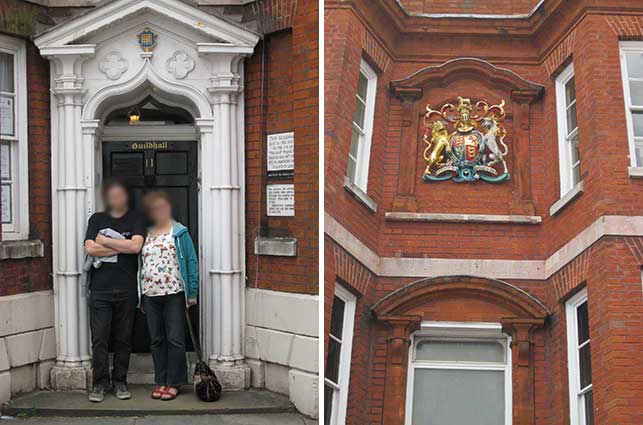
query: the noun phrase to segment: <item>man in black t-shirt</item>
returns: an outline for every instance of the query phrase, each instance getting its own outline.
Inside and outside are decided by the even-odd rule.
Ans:
[[[136,307],[138,303],[137,275],[138,271],[138,255],[144,241],[145,233],[145,223],[143,217],[136,212],[129,209],[129,198],[127,189],[122,183],[114,181],[105,184],[103,190],[107,211],[96,213],[90,217],[85,238],[85,250],[88,255],[94,257],[94,264],[89,273],[89,295],[90,324],[92,340],[93,387],[88,400],[95,402],[104,401],[104,392],[113,386],[117,399],[128,399],[132,396],[127,389],[126,380],[131,350],[131,339]],[[110,370],[108,358],[108,346],[111,335],[113,344],[113,368],[110,381]]]

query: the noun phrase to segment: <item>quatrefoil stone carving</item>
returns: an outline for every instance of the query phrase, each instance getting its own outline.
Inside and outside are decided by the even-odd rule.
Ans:
[[[99,66],[100,71],[107,76],[110,80],[116,80],[120,78],[127,70],[129,65],[127,60],[118,52],[112,51],[104,56],[102,60],[100,61]]]
[[[172,74],[175,78],[180,79],[184,78],[194,69],[196,64],[194,60],[188,53],[182,50],[177,50],[173,55],[166,63],[166,67],[168,72]]]

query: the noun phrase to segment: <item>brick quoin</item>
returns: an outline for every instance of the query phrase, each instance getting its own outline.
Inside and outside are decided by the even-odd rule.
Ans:
[[[326,0],[325,16],[325,206],[326,219],[324,280],[326,340],[335,283],[341,284],[358,297],[355,321],[346,424],[355,425],[403,425],[397,412],[405,412],[406,368],[400,384],[389,365],[392,349],[388,342],[396,329],[373,316],[372,307],[386,295],[426,276],[395,275],[394,269],[381,276],[381,259],[526,260],[545,262],[603,216],[640,217],[643,206],[643,180],[630,177],[626,120],[618,41],[643,39],[643,4],[633,0],[546,0],[530,18],[476,20],[464,17],[427,17],[420,14],[528,14],[538,1],[450,1],[410,0],[371,2],[363,0]],[[643,244],[641,237],[615,234],[589,241],[556,269],[536,279],[502,279],[541,301],[549,313],[544,325],[533,328],[529,368],[534,392],[528,398],[514,392],[519,384],[514,376],[513,424],[569,425],[569,398],[565,301],[584,287],[588,289],[595,424],[643,424],[643,405],[636,400],[643,396],[641,365],[643,302],[641,275]],[[495,102],[506,99],[510,181],[496,185],[485,184],[423,183],[420,178],[423,168],[420,118],[427,103],[435,107],[454,100],[458,95]],[[375,214],[344,188],[360,59],[365,58],[379,73],[367,195],[378,205]],[[552,217],[549,207],[560,198],[555,78],[570,62],[574,61],[583,193]],[[483,303],[461,294],[447,292],[436,300],[419,302],[415,311],[423,320],[498,321],[503,318],[495,303]],[[422,96],[411,101],[398,98],[392,90],[391,81],[404,79],[422,70],[462,57],[475,57],[491,63],[497,71],[463,71],[416,84]],[[527,214],[542,217],[541,225],[412,222],[390,221],[384,216],[388,212],[495,214]],[[542,94],[529,104],[527,119],[520,121],[525,109],[501,75],[504,69],[543,88]],[[409,170],[415,170],[411,189],[402,194],[400,181]],[[519,174],[526,176],[529,192],[519,185]],[[416,151],[415,156],[404,156],[411,145]],[[468,278],[459,278],[452,285],[468,282]],[[517,140],[520,131],[526,132],[526,139]],[[390,396],[401,397],[391,404]]]

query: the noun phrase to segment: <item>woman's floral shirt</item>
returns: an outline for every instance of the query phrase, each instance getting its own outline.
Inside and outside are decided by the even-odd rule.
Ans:
[[[142,271],[142,291],[145,296],[159,296],[175,294],[184,290],[182,284],[174,238],[170,233],[153,236],[148,234],[142,249],[142,256],[143,260]]]

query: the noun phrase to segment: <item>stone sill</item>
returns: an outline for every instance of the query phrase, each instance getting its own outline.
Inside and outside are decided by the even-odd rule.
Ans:
[[[542,220],[541,216],[511,215],[466,214],[423,213],[403,212],[386,212],[385,217],[387,221],[414,222],[430,222],[453,223],[469,223],[510,224],[526,224],[530,225],[541,224]]]
[[[255,247],[254,251],[255,255],[272,256],[297,257],[297,238],[289,237],[268,237],[258,236],[255,240]]]
[[[361,189],[349,180],[347,176],[344,179],[344,188],[355,198],[366,206],[371,212],[375,213],[377,209],[377,203],[371,198]]]
[[[582,181],[577,184],[560,199],[553,204],[550,208],[550,216],[553,216],[559,213],[564,207],[570,203],[584,192],[584,182]]]
[[[643,178],[643,167],[628,167],[628,174],[630,178]]]
[[[14,259],[33,258],[44,257],[44,244],[39,240],[23,240],[21,241],[0,241],[0,260]]]

